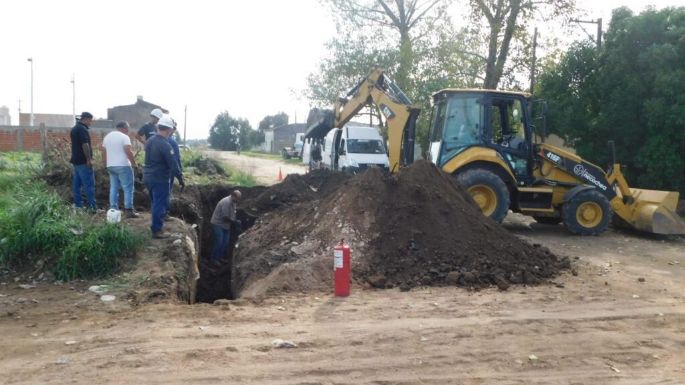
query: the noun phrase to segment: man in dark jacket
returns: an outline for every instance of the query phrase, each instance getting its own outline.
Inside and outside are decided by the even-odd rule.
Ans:
[[[175,157],[174,151],[169,143],[168,138],[171,134],[174,125],[171,119],[166,116],[159,120],[157,134],[150,137],[145,146],[145,163],[143,171],[143,180],[150,195],[151,201],[151,214],[152,218],[151,229],[154,238],[167,238],[169,234],[162,231],[163,221],[167,211],[169,201],[168,197],[170,192],[169,185],[169,180],[173,177],[178,178],[180,186],[185,187],[183,176]]]
[[[83,112],[79,120],[71,130],[70,134],[71,142],[71,157],[70,161],[73,165],[74,170],[72,182],[72,189],[74,205],[78,208],[82,208],[81,186],[85,191],[90,211],[96,211],[94,174],[92,162],[93,155],[90,136],[88,131],[93,119],[93,115],[88,112]]]
[[[157,125],[159,121],[163,116],[162,110],[158,108],[154,108],[150,113],[151,121],[142,126],[135,135],[135,137],[140,143],[144,145],[149,138],[156,133]]]

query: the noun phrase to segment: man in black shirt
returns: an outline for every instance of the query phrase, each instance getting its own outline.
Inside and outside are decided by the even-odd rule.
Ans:
[[[140,143],[144,145],[151,136],[155,134],[157,128],[157,124],[162,117],[163,113],[161,109],[155,108],[150,112],[151,121],[147,123],[140,128],[135,136]]]
[[[70,133],[72,154],[70,161],[73,165],[74,169],[72,189],[74,205],[78,208],[82,208],[81,186],[85,191],[90,211],[96,211],[94,174],[92,162],[93,155],[90,136],[88,131],[93,119],[93,115],[88,112],[83,112],[78,122],[72,129]]]

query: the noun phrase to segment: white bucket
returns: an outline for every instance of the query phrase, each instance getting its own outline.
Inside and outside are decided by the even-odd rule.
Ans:
[[[109,209],[107,212],[107,222],[111,224],[119,223],[121,220],[121,211],[116,209]]]

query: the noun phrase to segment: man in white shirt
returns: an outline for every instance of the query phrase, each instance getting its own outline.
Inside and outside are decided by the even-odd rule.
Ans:
[[[124,206],[127,218],[135,218],[139,216],[135,211],[133,205],[134,183],[134,176],[133,167],[137,167],[131,148],[131,141],[128,133],[130,128],[128,122],[123,121],[116,124],[116,130],[107,134],[103,140],[101,148],[104,162],[110,177],[110,192],[109,197],[111,209],[118,209],[119,189],[121,187],[124,193]]]

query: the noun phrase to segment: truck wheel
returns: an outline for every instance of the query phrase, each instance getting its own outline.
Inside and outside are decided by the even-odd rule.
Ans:
[[[533,219],[538,223],[548,225],[556,225],[562,222],[562,218],[560,217],[555,217],[537,216],[533,216]]]
[[[501,178],[491,171],[480,169],[473,169],[457,175],[457,180],[461,185],[471,196],[483,213],[485,215],[498,222],[501,222],[507,214],[510,203],[510,198],[508,188]]]
[[[562,216],[564,224],[570,232],[580,235],[597,235],[605,231],[609,224],[613,213],[609,202],[606,197],[596,190],[582,190],[562,206]]]

